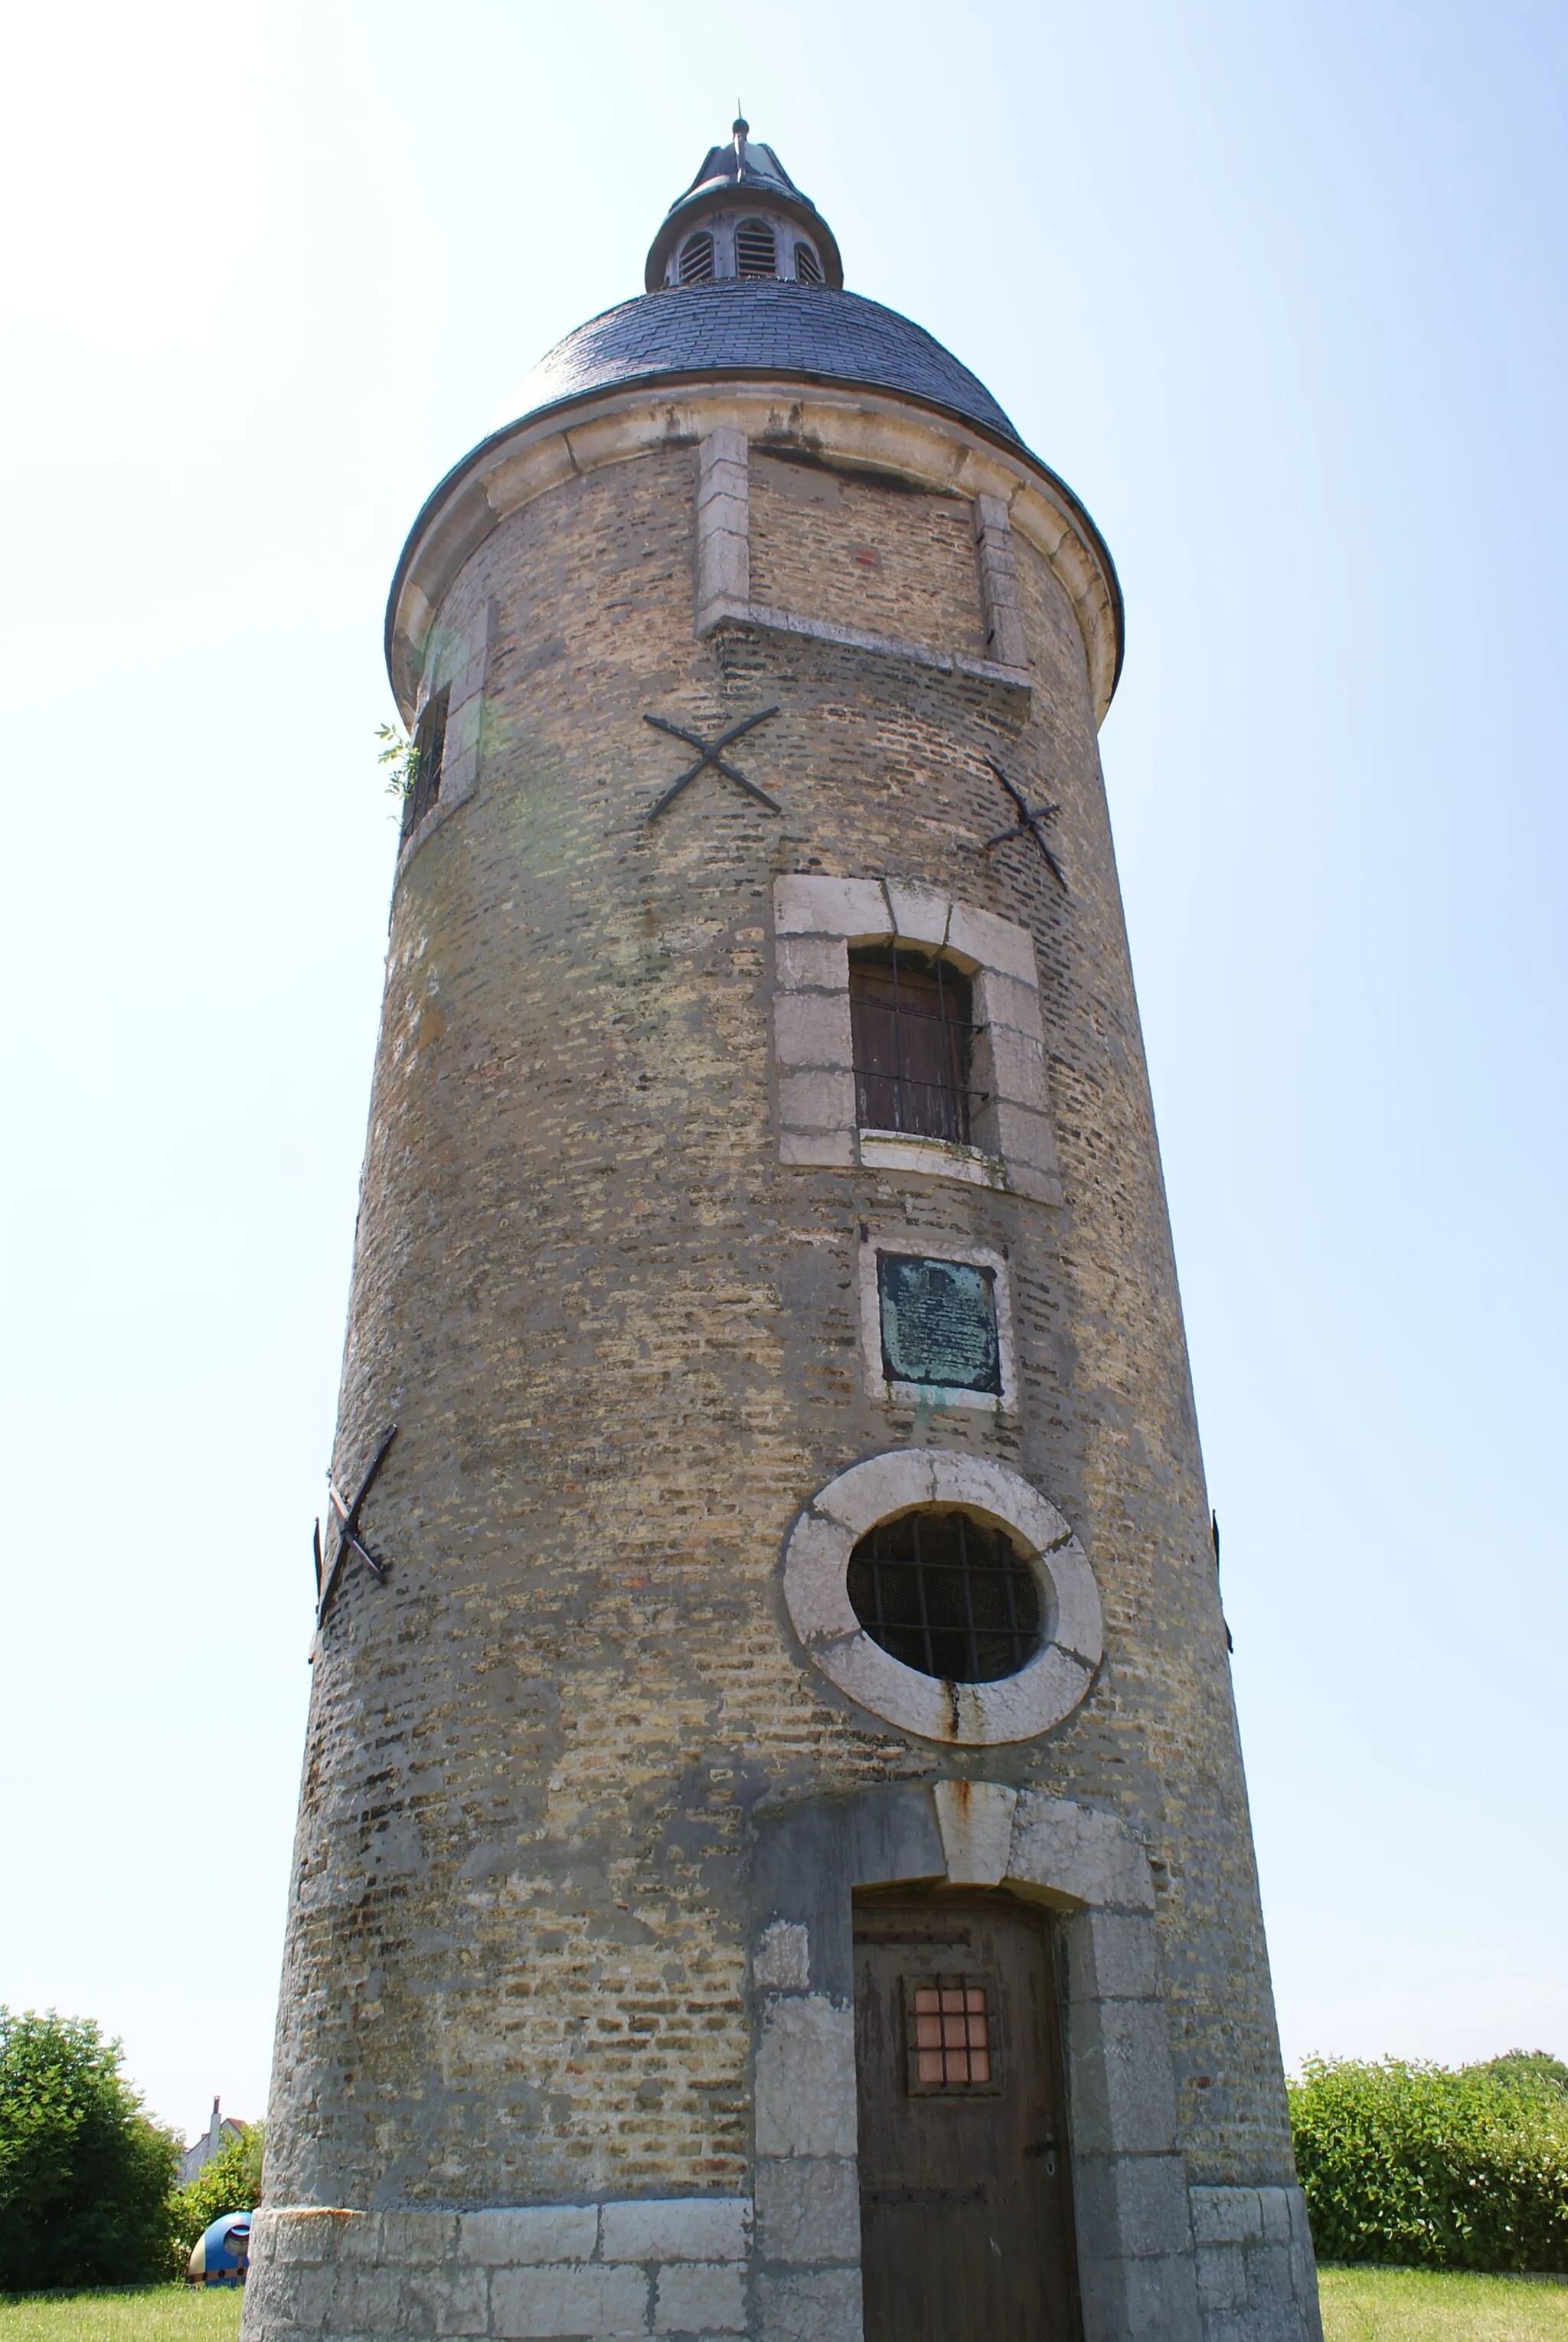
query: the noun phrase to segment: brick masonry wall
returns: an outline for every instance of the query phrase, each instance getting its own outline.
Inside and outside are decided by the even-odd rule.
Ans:
[[[954,651],[988,656],[974,542],[973,507],[967,500],[874,482],[820,465],[782,460],[764,453],[751,456],[751,589],[754,602],[825,621]]]
[[[346,1571],[319,1638],[268,2145],[270,2202],[467,2207],[747,2190],[752,2127],[744,1870],[752,1813],[787,1798],[965,1771],[1114,1811],[1149,1847],[1187,2168],[1198,2181],[1254,2187],[1290,2179],[1287,2128],[1180,1310],[1082,646],[1068,604],[1038,556],[1018,548],[1033,695],[745,626],[692,638],[694,451],[676,446],[568,480],[503,522],[464,566],[442,622],[464,630],[494,602],[479,788],[408,862],[395,896],[358,1231],[335,1469],[352,1479],[386,1421],[402,1428],[366,1516],[390,1582]],[[913,877],[1029,926],[1037,940],[1064,1207],[918,1178],[781,1165],[769,1042],[772,881],[786,871]],[[1044,1742],[955,1754],[911,1741],[837,1695],[794,1646],[780,1598],[781,1546],[802,1503],[857,1457],[905,1443],[966,1450],[1015,1466],[1062,1507],[1093,1561],[1105,1613],[1107,1661],[1084,1706]],[[868,1395],[858,1339],[860,1224],[992,1246],[1009,1259],[1023,1407],[1014,1419],[881,1406]],[[775,701],[781,712],[733,753],[785,809],[777,819],[709,771],[649,826],[684,752],[643,723],[649,710],[707,733]],[[1012,816],[984,756],[1056,800],[1066,896],[1026,842],[977,851]],[[890,496],[878,525],[924,575],[929,499]]]

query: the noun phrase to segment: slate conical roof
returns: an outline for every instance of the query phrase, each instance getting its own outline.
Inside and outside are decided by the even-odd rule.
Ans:
[[[681,375],[794,377],[804,382],[864,386],[916,399],[1019,445],[1019,436],[1005,413],[976,377],[930,334],[898,313],[855,294],[794,282],[734,278],[684,287],[667,287],[615,306],[571,333],[539,362],[524,385],[524,415],[618,385],[678,380]]]
[[[744,117],[737,117],[730,145],[712,146],[689,185],[671,205],[648,255],[645,296],[624,302],[573,331],[538,363],[524,386],[524,418],[609,388],[679,380],[682,375],[797,378],[803,382],[882,389],[954,415],[1018,445],[1021,442],[1007,415],[977,378],[930,334],[895,311],[843,289],[842,265],[831,227],[791,178],[772,146],[752,140]],[[738,196],[768,215],[794,220],[810,234],[827,280],[819,285],[793,278],[723,275],[684,285],[665,282],[672,254],[696,220],[735,206]]]

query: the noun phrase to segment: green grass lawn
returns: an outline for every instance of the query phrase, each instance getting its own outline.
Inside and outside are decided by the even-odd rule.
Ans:
[[[1362,2268],[1327,2268],[1320,2275],[1325,2342],[1568,2342],[1568,2286],[1535,2285],[1504,2278]],[[0,2300],[0,2342],[235,2342],[242,2298],[237,2290],[172,2287]]]
[[[1530,2283],[1503,2277],[1359,2267],[1330,2267],[1319,2272],[1325,2342],[1568,2342],[1568,2286]]]
[[[4,2342],[233,2342],[238,2331],[243,2296],[237,2288],[213,2287],[198,2290],[180,2284],[155,2287],[0,2299],[0,2336]]]

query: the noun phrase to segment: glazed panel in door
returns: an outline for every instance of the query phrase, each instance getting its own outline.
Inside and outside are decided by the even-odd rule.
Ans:
[[[855,2017],[865,2342],[1076,2342],[1078,2328],[1059,2030],[1048,1917],[1003,1896],[910,1896],[866,1894],[854,1899]]]

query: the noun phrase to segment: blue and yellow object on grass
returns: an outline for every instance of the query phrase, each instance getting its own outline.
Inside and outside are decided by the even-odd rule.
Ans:
[[[223,2215],[209,2226],[192,2249],[188,2266],[188,2281],[194,2286],[244,2285],[247,2270],[251,2217],[248,2211]]]

